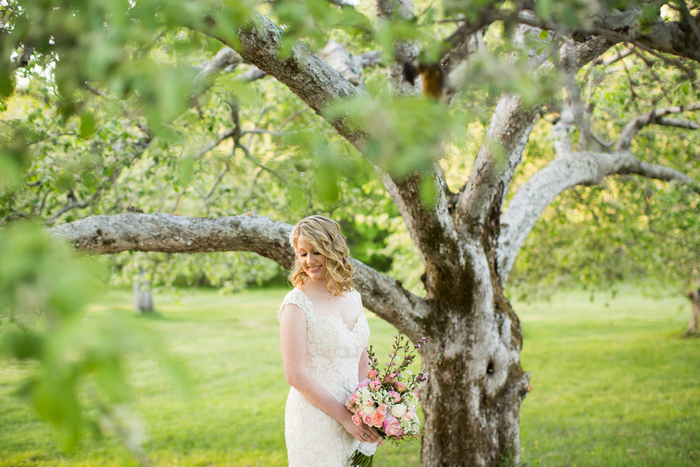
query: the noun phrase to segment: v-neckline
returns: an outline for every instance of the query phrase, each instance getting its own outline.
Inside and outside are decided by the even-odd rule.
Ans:
[[[308,303],[310,307],[310,312],[315,316],[320,319],[325,318],[335,318],[339,320],[344,328],[350,333],[354,333],[354,332],[358,326],[359,321],[362,316],[364,316],[364,312],[361,312],[355,321],[352,328],[349,328],[345,322],[340,316],[332,315],[328,315],[322,316],[315,313],[313,303],[310,297],[300,288],[296,287],[296,289],[300,291],[303,296]]]

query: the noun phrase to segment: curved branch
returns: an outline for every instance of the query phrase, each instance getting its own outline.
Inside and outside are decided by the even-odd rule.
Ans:
[[[639,25],[639,14],[634,20],[633,27],[625,34],[623,34],[623,38],[637,45],[641,44],[659,52],[670,54],[700,62],[700,39],[695,34],[692,27],[688,21],[676,21],[668,22],[658,21],[649,26],[648,30],[640,30]],[[601,24],[603,28],[597,31],[602,34],[609,32],[604,29],[607,25],[607,20],[602,20]]]
[[[498,273],[502,283],[506,281],[519,251],[540,216],[559,194],[574,186],[599,184],[604,177],[615,174],[634,174],[649,178],[665,181],[676,181],[687,185],[694,191],[700,194],[700,182],[675,169],[643,162],[628,151],[613,153],[572,152],[567,136],[566,123],[562,119],[553,130],[557,139],[555,146],[559,155],[544,168],[535,174],[517,190],[502,217],[496,255],[498,264]]]
[[[53,235],[65,237],[76,249],[93,254],[112,254],[124,251],[133,251],[179,253],[193,253],[223,251],[250,251],[271,259],[287,269],[291,268],[294,260],[294,252],[289,243],[290,225],[257,215],[246,215],[216,218],[195,218],[159,213],[149,214],[126,213],[113,216],[95,216],[51,228]],[[355,283],[366,307],[416,340],[425,336],[422,320],[428,313],[428,307],[424,300],[404,289],[400,282],[384,275],[356,260],[350,259],[356,272]]]
[[[205,218],[195,218],[159,213],[150,214],[132,213],[125,213],[112,216],[94,216],[55,227],[51,230],[54,234],[66,237],[76,249],[93,254],[111,254],[127,251],[162,252],[169,253],[190,253],[224,251],[251,251],[270,258],[286,268],[290,268],[295,255],[289,244],[288,237],[291,227],[287,224],[276,222],[264,217],[253,215],[245,215],[213,219]]]
[[[616,145],[616,150],[621,151],[628,150],[634,137],[640,129],[649,124],[659,124],[669,126],[677,126],[690,129],[696,129],[698,123],[681,121],[673,119],[662,119],[667,115],[689,111],[696,111],[700,110],[700,103],[696,103],[688,106],[680,106],[656,109],[642,115],[636,117],[625,126]]]

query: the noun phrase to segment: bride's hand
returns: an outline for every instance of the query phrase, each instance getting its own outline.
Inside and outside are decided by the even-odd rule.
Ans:
[[[344,428],[352,435],[361,442],[365,442],[374,443],[380,440],[380,435],[374,428],[367,425],[363,423],[359,426],[354,424],[350,418],[345,424],[344,422]]]

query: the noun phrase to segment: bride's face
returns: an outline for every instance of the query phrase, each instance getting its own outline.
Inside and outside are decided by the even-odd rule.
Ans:
[[[313,245],[312,245],[300,236],[297,241],[297,255],[302,268],[309,278],[314,282],[318,282],[322,283],[327,281],[326,276],[326,257],[314,249]]]

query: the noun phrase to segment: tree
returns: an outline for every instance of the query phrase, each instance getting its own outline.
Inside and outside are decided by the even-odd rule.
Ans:
[[[662,14],[663,1],[625,1],[585,7],[577,2],[444,2],[442,13],[430,8],[416,18],[411,1],[378,0],[376,23],[343,2],[276,2],[260,9],[284,24],[284,29],[248,4],[233,2],[56,2],[52,9],[39,2],[6,3],[2,50],[4,59],[19,66],[30,63],[33,49],[38,63],[51,64],[65,115],[80,114],[81,129],[89,136],[92,118],[80,97],[89,83],[100,84],[140,104],[149,121],[135,147],[167,136],[169,124],[207,90],[224,61],[213,59],[197,78],[188,68],[158,68],[148,56],[155,34],[169,39],[181,33],[207,36],[236,51],[242,59],[286,86],[370,161],[402,217],[423,266],[424,298],[412,293],[399,282],[355,260],[356,282],[366,307],[416,340],[430,337],[420,354],[425,361],[444,357],[420,395],[425,414],[422,465],[498,465],[519,460],[519,406],[530,388],[530,375],[521,368],[522,327],[503,290],[520,249],[545,209],[562,193],[578,186],[597,185],[610,176],[626,175],[682,184],[693,199],[700,190],[698,182],[679,169],[697,170],[692,161],[675,168],[647,161],[632,151],[634,135],[649,124],[696,128],[695,121],[680,122],[670,116],[699,109],[696,102],[676,102],[660,110],[654,101],[618,133],[616,145],[603,144],[591,125],[592,109],[583,105],[579,92],[587,70],[627,53],[682,70],[680,79],[693,90],[700,49],[698,5],[675,2]],[[131,212],[110,216],[94,215],[54,227],[52,231],[66,237],[81,251],[103,254],[131,251],[178,253],[245,251],[258,253],[289,269],[294,255],[287,241],[290,225],[251,213],[231,217],[201,218]],[[405,71],[412,68],[440,70],[455,109],[480,81],[498,93],[483,140],[469,172],[461,174],[460,187],[452,192],[440,162],[460,121],[444,103],[421,97]],[[339,27],[383,48],[388,86],[364,86],[358,75],[359,54],[328,63],[307,44],[324,44],[329,32]],[[550,133],[556,155],[513,190],[513,180],[523,164],[523,155],[535,124],[553,108],[559,113]],[[6,96],[14,92],[10,73],[0,74],[0,89]],[[16,149],[7,160],[22,160],[23,142],[14,138]],[[101,48],[84,38],[87,32],[105,40]],[[337,172],[326,171],[332,194]],[[618,43],[625,47],[611,55],[602,55]],[[551,96],[564,86],[567,98]],[[578,127],[579,147],[575,150],[572,139]],[[118,169],[134,161],[116,162]],[[67,207],[80,202],[69,198]]]

